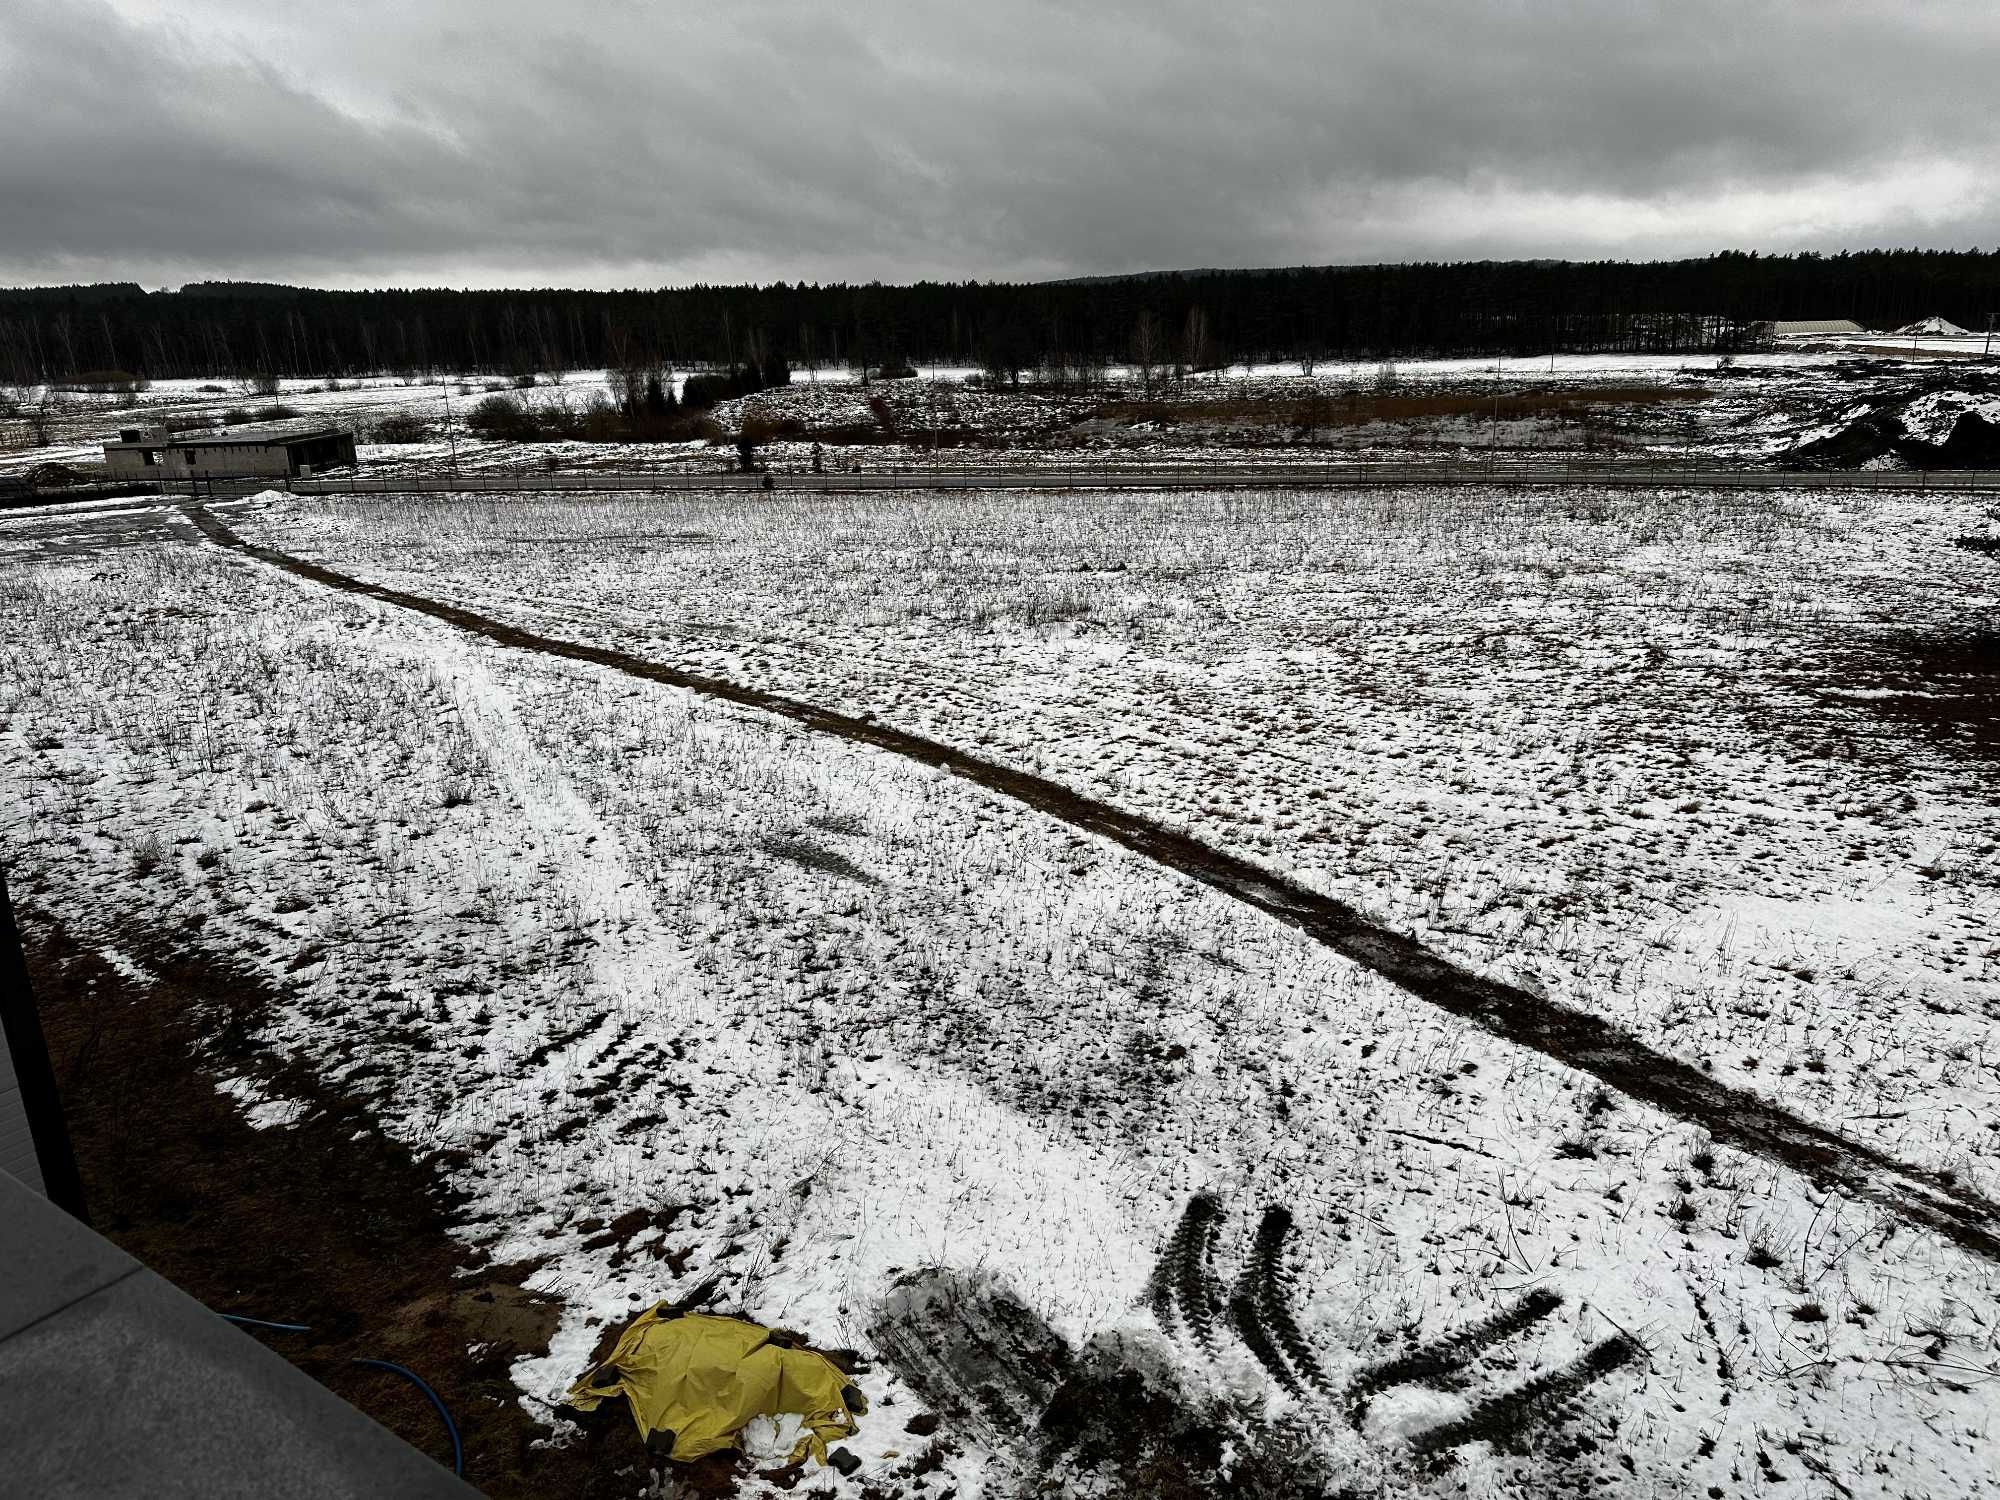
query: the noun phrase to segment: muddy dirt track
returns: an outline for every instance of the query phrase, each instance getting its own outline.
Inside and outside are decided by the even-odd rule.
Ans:
[[[191,506],[187,514],[211,541],[318,584],[423,614],[503,646],[583,662],[786,718],[810,729],[941,769],[1125,848],[1254,907],[1439,1008],[1508,1041],[1594,1076],[1613,1089],[1709,1132],[1716,1141],[1796,1171],[1822,1187],[1876,1203],[1911,1226],[1937,1233],[1973,1253],[2000,1263],[2000,1207],[1939,1174],[1903,1163],[1666,1056],[1598,1016],[1569,1008],[1471,972],[1405,935],[1378,926],[1352,907],[1142,817],[1105,805],[1057,782],[987,761],[909,731],[611,650],[540,635],[442,602],[377,586],[289,554],[246,542],[208,512]]]

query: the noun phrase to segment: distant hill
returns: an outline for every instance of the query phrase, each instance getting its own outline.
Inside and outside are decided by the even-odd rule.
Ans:
[[[1048,280],[1037,284],[1054,287],[1084,286],[1230,275],[1253,276],[1281,273],[1276,268],[1260,268],[1232,271],[1216,268],[1191,268],[1187,269],[1152,270],[1080,276]]]
[[[1053,287],[1083,286],[1179,279],[1242,277],[1254,278],[1328,273],[1403,269],[1403,263],[1371,263],[1309,264],[1287,267],[1220,268],[1212,267],[1135,271],[1053,279],[1035,284]],[[1504,262],[1467,262],[1455,264],[1507,265],[1546,269],[1571,264],[1565,260],[1544,258]]]
[[[179,296],[204,299],[291,300],[314,290],[283,284],[246,281],[203,281],[186,284],[177,290],[167,289],[150,293],[140,284],[128,282],[9,288],[0,286],[0,302],[64,302],[87,303]]]
[[[43,303],[92,303],[132,298],[143,298],[146,294],[144,288],[135,283],[120,283],[14,288],[0,288],[0,302]]]
[[[281,284],[246,281],[203,281],[183,285],[176,295],[193,298],[289,300],[296,298],[307,289]]]
[[[2000,290],[2000,252],[1872,250],[1822,256],[1731,253],[1669,261],[1482,261],[1277,268],[1156,270],[1037,283],[703,285],[624,291],[398,289],[333,291],[258,282],[204,281],[150,296],[133,283],[0,291],[0,383],[24,384],[113,369],[153,378],[566,371],[630,361],[642,369],[739,366],[773,357],[795,364],[879,365],[896,360],[982,365],[993,378],[1089,378],[1090,370],[1146,355],[1156,367],[1208,370],[1234,360],[1519,355],[1583,352],[1717,355],[1749,346],[1759,325],[1786,319],[1849,318],[1866,327],[1893,328],[1930,315],[1982,328]]]

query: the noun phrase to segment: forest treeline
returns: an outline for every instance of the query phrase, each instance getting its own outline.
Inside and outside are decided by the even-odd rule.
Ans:
[[[1935,313],[1980,330],[2000,303],[2000,253],[1870,251],[1776,256],[1734,252],[1667,262],[1481,262],[1190,272],[1032,284],[989,283],[701,285],[645,291],[329,291],[218,281],[150,294],[135,285],[0,290],[0,381],[25,385],[123,371],[142,378],[549,372],[585,368],[741,368],[779,361],[807,370],[823,366],[980,365],[1000,379],[1128,362],[1201,369],[1238,359],[1613,352],[1724,352],[1743,346],[1760,319],[1845,318],[1885,329]]]

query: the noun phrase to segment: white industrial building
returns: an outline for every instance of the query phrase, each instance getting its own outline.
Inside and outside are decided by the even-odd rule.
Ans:
[[[104,445],[105,462],[115,477],[178,481],[256,477],[301,477],[357,463],[353,431],[321,424],[271,424],[173,433],[128,429]]]

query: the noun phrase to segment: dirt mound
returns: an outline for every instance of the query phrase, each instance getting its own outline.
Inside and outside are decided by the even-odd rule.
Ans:
[[[1886,460],[1900,461],[1918,469],[1979,469],[2000,467],[2000,373],[1970,372],[1945,381],[1932,380],[1869,398],[1839,411],[1780,457],[1786,465],[1814,469],[1851,469]]]
[[[33,490],[49,490],[75,486],[86,482],[87,476],[66,464],[54,461],[45,461],[30,468],[24,476],[27,484]]]
[[[1970,336],[1968,330],[1938,315],[1933,315],[1900,327],[1893,331],[1896,336],[1932,336],[1965,337]]]

